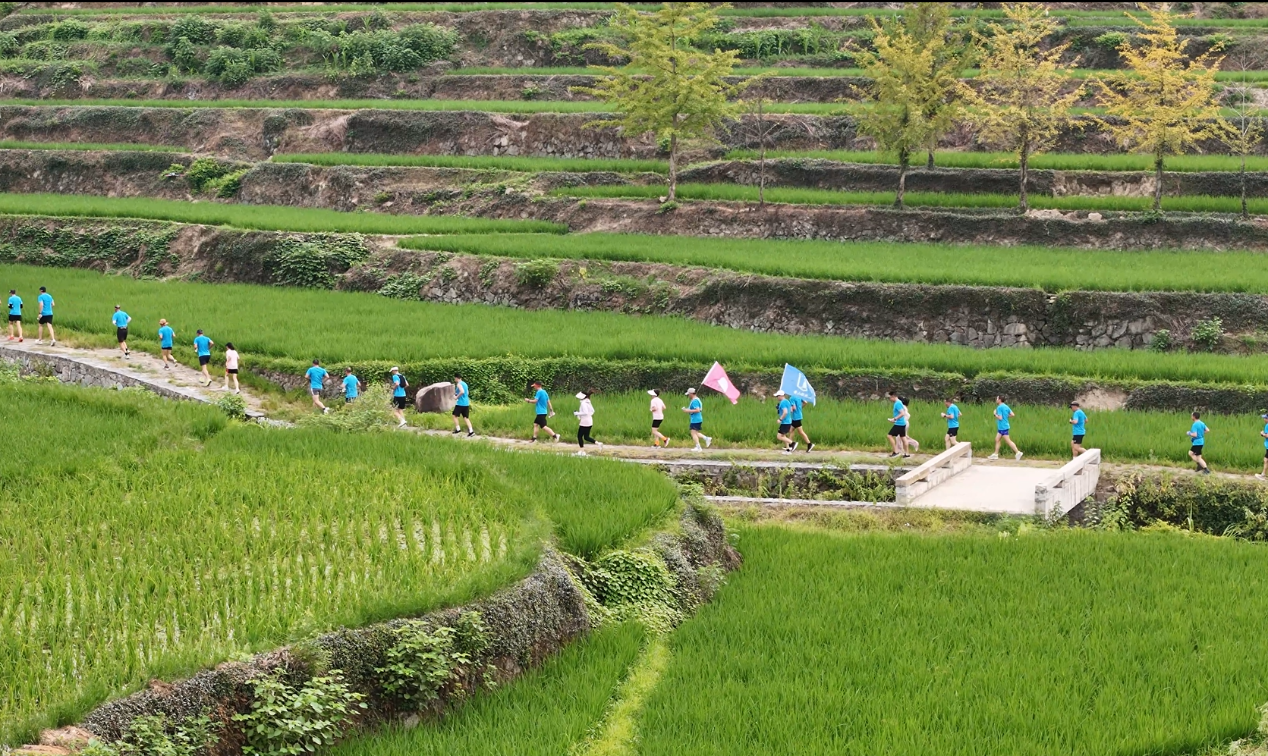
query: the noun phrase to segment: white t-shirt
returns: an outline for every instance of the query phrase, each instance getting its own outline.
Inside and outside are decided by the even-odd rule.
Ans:
[[[655,397],[651,400],[650,407],[652,415],[652,419],[657,420],[664,420],[664,412],[666,405],[660,397]]]
[[[238,353],[234,350],[230,349],[225,351],[225,365],[226,369],[238,369]]]

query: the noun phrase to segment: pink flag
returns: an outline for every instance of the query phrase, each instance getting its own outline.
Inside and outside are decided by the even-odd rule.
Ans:
[[[737,404],[741,393],[730,380],[720,363],[715,362],[704,379],[702,385],[713,389],[726,396],[733,404]]]

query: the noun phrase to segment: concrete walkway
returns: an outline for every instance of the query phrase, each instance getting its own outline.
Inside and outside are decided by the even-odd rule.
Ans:
[[[1021,515],[1035,515],[1035,487],[1053,474],[1053,470],[1049,468],[1015,466],[1007,467],[980,464],[975,461],[971,467],[940,484],[933,490],[913,502],[914,508],[923,508]]]
[[[0,359],[19,363],[26,369],[37,373],[47,371],[57,376],[61,382],[108,388],[142,387],[167,398],[212,403],[224,396],[223,367],[213,371],[211,387],[204,387],[201,372],[179,363],[175,367],[164,369],[161,359],[150,354],[134,350],[126,360],[117,349],[83,348],[78,347],[41,345],[27,338],[25,342],[0,341]],[[261,400],[244,387],[240,393],[246,404],[249,417],[261,418],[265,415]]]

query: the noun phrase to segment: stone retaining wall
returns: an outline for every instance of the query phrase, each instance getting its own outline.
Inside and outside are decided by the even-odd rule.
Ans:
[[[0,106],[0,138],[21,140],[169,145],[233,157],[258,159],[280,152],[315,152],[336,151],[407,154],[514,155],[574,157],[652,157],[661,154],[657,141],[642,135],[627,138],[614,129],[585,128],[585,124],[611,117],[602,113],[570,113],[504,114],[481,111],[359,110],[314,109],[19,106]],[[747,115],[722,127],[717,150],[758,147],[762,140],[770,150],[872,149],[872,139],[858,135],[855,117],[778,114],[759,120]],[[1081,119],[1057,140],[1053,151],[1099,153],[1117,150],[1107,136],[1090,119]],[[962,124],[941,140],[943,149],[973,149],[977,144],[973,129]],[[1199,144],[1203,151],[1221,152],[1220,144]]]
[[[104,368],[93,366],[71,358],[58,355],[35,353],[0,345],[0,360],[16,364],[22,373],[55,377],[63,383],[70,383],[88,387],[111,389],[140,388],[150,391],[168,399],[179,400],[202,401],[196,397],[181,392],[169,386],[124,374]]]

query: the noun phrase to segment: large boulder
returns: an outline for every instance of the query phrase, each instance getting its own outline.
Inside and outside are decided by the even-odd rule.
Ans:
[[[450,382],[441,382],[429,385],[418,390],[414,399],[416,411],[422,413],[450,413],[455,406],[456,400],[454,393],[454,385]]]

